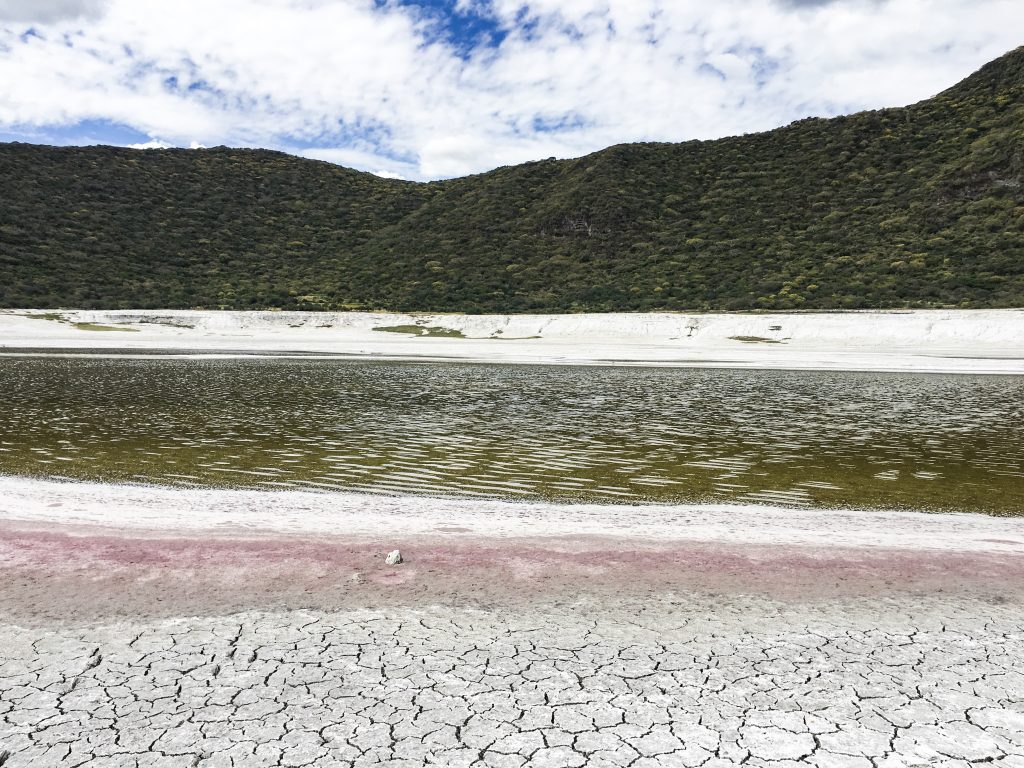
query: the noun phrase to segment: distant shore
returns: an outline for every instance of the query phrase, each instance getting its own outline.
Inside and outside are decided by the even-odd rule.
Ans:
[[[531,315],[468,315],[349,312],[230,312],[175,310],[0,310],[0,355],[24,353],[230,355],[312,355],[364,359],[542,364],[619,365],[956,373],[1024,374],[1024,309],[998,310],[902,310],[773,314],[681,314],[671,313]]]

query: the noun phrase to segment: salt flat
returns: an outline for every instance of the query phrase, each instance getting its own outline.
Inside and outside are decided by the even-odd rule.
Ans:
[[[545,315],[442,315],[357,312],[226,312],[179,310],[0,311],[0,353],[16,353],[20,350],[76,350],[100,354],[105,350],[218,354],[315,354],[377,359],[448,360],[513,363],[655,365],[749,368],[994,373],[1024,373],[1024,310],[936,310],[766,314],[750,313],[720,314],[632,313]]]

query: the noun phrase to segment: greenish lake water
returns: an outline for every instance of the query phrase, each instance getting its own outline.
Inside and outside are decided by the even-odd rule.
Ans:
[[[1024,377],[640,368],[427,364],[304,359],[0,357],[0,473],[97,481],[491,497],[568,502],[714,502],[962,510],[1024,515]]]

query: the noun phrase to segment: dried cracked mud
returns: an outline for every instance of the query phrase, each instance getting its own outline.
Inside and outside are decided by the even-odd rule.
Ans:
[[[1024,766],[1024,635],[1020,604],[909,596],[899,600],[847,599],[814,606],[786,604],[764,597],[661,597],[640,605],[614,607],[587,602],[514,611],[441,607],[333,612],[304,610],[49,628],[6,626],[0,629],[0,740],[3,768],[34,766],[424,766],[843,766]]]

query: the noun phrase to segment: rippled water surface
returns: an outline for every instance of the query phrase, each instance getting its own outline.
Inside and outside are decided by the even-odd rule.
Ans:
[[[1024,514],[1024,378],[860,373],[383,363],[290,359],[165,359],[0,357],[0,473],[96,480],[215,486],[322,489],[576,501],[709,501],[980,510]]]

